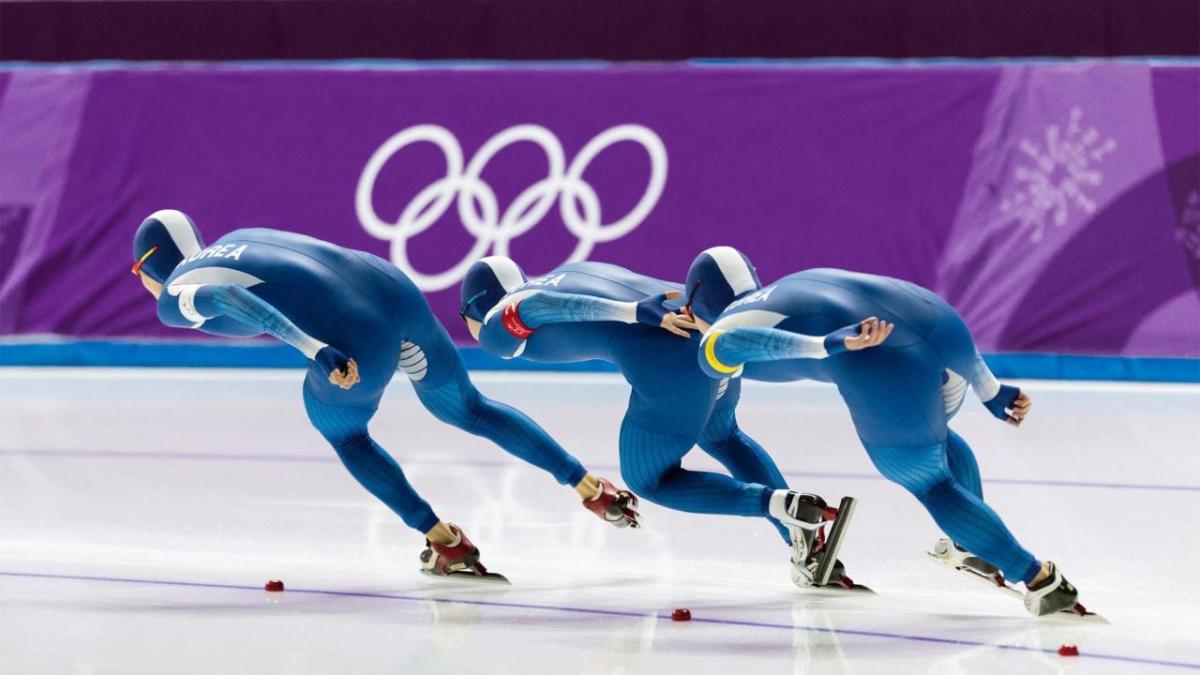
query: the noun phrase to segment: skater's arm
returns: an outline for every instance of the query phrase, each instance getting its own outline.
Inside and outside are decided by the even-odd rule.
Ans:
[[[506,359],[511,359],[521,356],[525,350],[526,340],[535,330],[524,324],[516,309],[522,301],[533,295],[537,291],[519,291],[505,297],[485,316],[479,331],[478,339],[485,352]]]
[[[169,293],[178,299],[179,312],[186,319],[193,321],[192,327],[200,328],[210,319],[223,318],[270,335],[294,347],[316,363],[331,381],[347,389],[358,381],[356,364],[335,348],[307,334],[274,307],[244,287],[233,285],[184,284],[170,286]]]
[[[688,337],[687,329],[695,325],[688,319],[663,307],[665,301],[678,295],[677,290],[647,297],[639,301],[619,301],[587,295],[533,290],[516,292],[504,298],[485,316],[480,332],[480,342],[485,351],[504,358],[515,358],[523,353],[526,340],[537,330],[547,325],[570,323],[615,322],[658,326],[683,337]]]
[[[262,334],[262,330],[223,316],[208,318],[201,317],[196,319],[186,317],[182,314],[177,295],[172,295],[168,292],[163,292],[158,300],[157,314],[159,318],[165,325],[178,328],[190,328],[218,336],[240,338],[257,336]],[[174,287],[178,291],[179,286]]]
[[[545,325],[558,323],[593,322],[614,321],[629,324],[637,323],[661,327],[664,316],[672,313],[663,306],[664,301],[679,295],[678,290],[647,297],[639,301],[619,301],[589,295],[541,291],[507,305],[504,311],[518,314],[521,322],[529,328],[535,330]]]
[[[259,330],[294,347],[312,359],[327,344],[312,337],[300,329],[289,319],[271,305],[247,289],[237,285],[184,285],[171,288],[172,293],[178,292],[179,307],[184,315],[198,322],[202,322],[218,317],[225,317]]]
[[[881,344],[892,331],[892,324],[871,317],[861,323],[843,328],[824,336],[811,336],[774,328],[754,326],[737,327],[726,331],[716,325],[705,334],[699,352],[699,361],[702,368],[710,377],[721,378],[734,374],[745,363],[809,358],[820,359],[846,351],[860,350]]]
[[[1016,387],[1001,384],[979,354],[975,352],[972,359],[966,363],[967,367],[959,367],[960,373],[972,386],[980,400],[993,416],[1014,426],[1019,426],[1029,413],[1032,403],[1029,396]]]

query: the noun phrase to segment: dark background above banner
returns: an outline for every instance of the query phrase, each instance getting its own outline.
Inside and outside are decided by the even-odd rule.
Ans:
[[[541,60],[578,59],[663,61],[702,58],[918,57],[1157,56],[1200,56],[1200,4],[1193,0],[856,0],[848,3],[823,0],[536,0],[414,0],[394,2],[346,0],[177,0],[169,1],[100,1],[0,2],[0,60],[69,61],[104,59],[159,60],[302,59],[359,58]]]

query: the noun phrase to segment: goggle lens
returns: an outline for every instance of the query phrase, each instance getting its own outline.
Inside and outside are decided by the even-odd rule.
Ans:
[[[157,251],[157,246],[153,246],[131,266],[131,275],[137,276],[140,272],[142,267],[149,257]]]

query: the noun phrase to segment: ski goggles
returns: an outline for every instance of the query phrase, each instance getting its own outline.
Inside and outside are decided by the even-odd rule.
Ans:
[[[152,246],[149,250],[138,259],[131,267],[131,274],[135,276],[139,275],[141,269],[149,257],[157,251],[158,246]]]
[[[486,289],[477,293],[469,298],[461,305],[458,313],[461,319],[465,322],[470,318],[467,313],[473,303],[478,299],[487,293]]]
[[[702,282],[702,279],[697,279],[687,296],[687,303],[682,308],[683,313],[690,318],[694,320],[695,316],[692,309],[693,302],[695,301],[695,296]]]

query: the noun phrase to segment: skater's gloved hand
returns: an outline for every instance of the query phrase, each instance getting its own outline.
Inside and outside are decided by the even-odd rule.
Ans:
[[[851,325],[837,330],[827,335],[824,340],[824,344],[827,354],[832,355],[847,351],[857,351],[876,346],[884,342],[894,329],[894,325],[886,321],[882,321],[875,317],[869,317],[860,323]]]
[[[1016,387],[1001,384],[998,394],[988,401],[984,402],[985,407],[997,418],[1002,420],[1013,426],[1020,426],[1031,409],[1032,402],[1029,396]]]
[[[667,331],[684,338],[689,338],[688,330],[698,330],[692,318],[680,313],[670,311],[663,304],[668,300],[676,298],[682,294],[678,291],[670,291],[648,297],[637,303],[637,320],[639,324],[651,325],[660,327]]]
[[[318,351],[313,360],[322,373],[327,376],[330,382],[345,390],[349,389],[360,381],[357,364],[353,359],[347,357],[334,347],[327,345]]]

